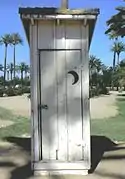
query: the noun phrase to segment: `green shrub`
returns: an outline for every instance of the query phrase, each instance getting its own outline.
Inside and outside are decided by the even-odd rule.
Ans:
[[[0,91],[0,97],[3,97],[4,91],[4,90],[1,86]]]
[[[93,88],[90,88],[89,92],[90,96],[90,98],[96,96],[100,96],[98,95],[105,94],[105,95],[109,94],[109,90],[105,87],[103,87],[105,86],[101,87],[95,88],[97,87]]]
[[[30,87],[25,86],[23,87],[22,88],[22,93],[30,93]]]
[[[23,92],[22,88],[15,89],[11,87],[7,89],[3,92],[6,94],[8,95],[6,96],[16,96],[24,94],[23,93]]]
[[[102,90],[103,94],[104,94],[108,95],[109,93],[109,89],[106,88],[106,87]]]
[[[90,98],[96,96],[97,94],[97,92],[96,88],[90,88],[89,92]]]
[[[15,95],[18,96],[18,95],[22,95],[23,93],[21,88],[18,88],[13,91],[15,91]]]
[[[7,89],[5,89],[4,93],[8,95],[6,96],[15,96],[15,92],[13,88],[11,87]]]
[[[105,87],[100,87],[102,88],[98,88],[97,91],[98,91],[98,95],[105,94],[105,95],[109,94],[109,90]]]
[[[26,97],[29,99],[31,99],[31,94],[30,94]]]

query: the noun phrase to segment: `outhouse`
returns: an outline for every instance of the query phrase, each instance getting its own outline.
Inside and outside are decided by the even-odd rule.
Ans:
[[[89,104],[89,62],[88,53],[97,17],[99,13],[99,9],[91,9],[85,10],[71,9],[43,8],[39,7],[31,8],[24,8],[20,7],[19,11],[30,47],[31,71],[31,126],[32,130],[31,134],[32,148],[32,168],[36,173],[45,174],[78,174],[82,175],[87,174],[91,166],[90,141],[90,127]]]

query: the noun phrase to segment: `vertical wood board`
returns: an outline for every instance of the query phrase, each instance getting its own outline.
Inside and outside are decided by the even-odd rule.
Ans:
[[[56,159],[57,141],[57,109],[56,90],[56,72],[54,60],[54,52],[48,52],[44,51],[42,52],[41,53],[41,88],[42,90],[41,95],[42,97],[41,102],[42,100],[42,105],[47,105],[48,107],[48,109],[41,108],[42,112],[42,150],[43,160],[54,160]]]

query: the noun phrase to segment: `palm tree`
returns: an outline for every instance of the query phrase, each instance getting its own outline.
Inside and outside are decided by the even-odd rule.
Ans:
[[[107,87],[111,87],[112,79],[112,74],[113,68],[111,67],[105,67],[103,70],[102,81],[103,79],[103,84]]]
[[[5,35],[1,37],[0,42],[0,44],[5,46],[5,53],[4,66],[4,87],[5,89],[6,75],[6,70],[7,56],[7,49],[9,44],[11,44],[11,38],[10,34],[5,34]]]
[[[121,60],[121,61],[119,65],[121,67],[125,67],[125,59]]]
[[[2,64],[0,64],[0,71],[3,72],[3,68],[4,69]]]
[[[10,71],[8,67],[7,68],[7,81],[9,81],[9,75]]]
[[[95,57],[97,56],[91,55],[90,56],[89,60],[90,66],[90,72],[91,70],[94,74],[94,72],[98,72],[99,74],[100,70],[102,70],[102,65],[103,65],[99,58]]]
[[[30,67],[29,69],[29,65],[25,65],[25,71],[24,69],[25,75],[25,79],[27,77],[27,73],[29,73]]]
[[[116,32],[112,30],[108,35],[110,40],[114,40],[117,41],[118,39],[118,37],[116,33],[114,33]]]
[[[90,65],[89,69],[90,67],[90,80],[92,84],[89,85],[93,86],[93,81],[95,83],[98,88],[99,85],[98,81],[99,75],[99,73],[102,72],[103,66],[102,62],[99,60],[101,59],[99,59],[95,56],[94,55],[90,55],[89,62],[89,67]]]
[[[106,22],[108,27],[108,28],[105,33],[105,34],[109,34],[110,32],[114,31],[117,36],[125,37],[123,36],[125,36],[125,21],[124,17],[125,11],[125,7],[118,7],[115,9],[119,12],[118,13],[114,15]]]
[[[11,39],[13,47],[13,58],[14,72],[14,88],[15,86],[15,81],[16,71],[15,67],[16,69],[16,45],[22,44],[23,40],[22,42],[22,39],[18,33],[15,33],[11,34]]]
[[[118,37],[114,31],[111,31],[108,35],[110,40],[114,40],[114,42],[117,42],[118,41]],[[114,49],[113,53],[114,51],[113,58],[113,69],[115,69],[116,57],[116,51]]]
[[[19,68],[21,75],[21,83],[23,87],[23,85],[24,74],[26,63],[25,62],[21,62],[19,66]]]
[[[95,63],[96,59],[96,56],[92,55],[90,55],[89,59],[89,63],[90,73],[91,76],[93,73],[96,73],[96,67]]]
[[[111,51],[115,52],[117,55],[117,63],[119,66],[119,59],[121,52],[125,51],[125,44],[122,42],[114,42],[113,47],[112,45]]]
[[[9,65],[7,66],[9,70],[10,74],[10,78],[12,82],[13,78],[14,67],[13,63],[9,63],[11,64],[7,64]]]

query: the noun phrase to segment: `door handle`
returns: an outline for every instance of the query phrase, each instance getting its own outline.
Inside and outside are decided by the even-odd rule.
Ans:
[[[47,111],[48,107],[47,105],[46,105],[42,105],[42,109],[46,109]]]
[[[47,110],[48,109],[48,105],[40,105],[38,106],[42,109],[46,109]]]

